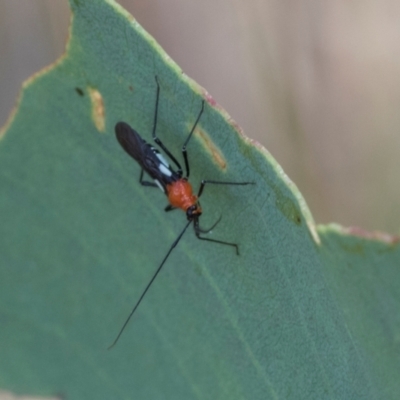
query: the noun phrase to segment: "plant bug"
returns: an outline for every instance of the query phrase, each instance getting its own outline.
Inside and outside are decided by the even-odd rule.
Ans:
[[[172,244],[164,258],[142,293],[109,349],[116,344],[128,323],[171,253],[176,246],[191,223],[193,224],[195,234],[198,239],[234,247],[238,256],[239,252],[237,244],[200,236],[209,233],[220,221],[221,217],[208,229],[202,229],[199,224],[199,218],[203,212],[199,200],[206,184],[227,185],[242,185],[255,184],[251,182],[231,182],[208,180],[202,180],[197,195],[193,193],[192,187],[188,180],[190,172],[187,150],[187,146],[204,110],[204,99],[202,102],[200,111],[192,128],[182,147],[182,153],[185,165],[186,172],[184,176],[181,165],[158,137],[156,133],[160,88],[158,77],[155,76],[157,89],[152,137],[155,142],[176,166],[176,170],[173,169],[164,157],[158,150],[148,143],[133,129],[126,122],[118,122],[115,127],[116,138],[122,147],[141,167],[139,181],[141,185],[151,187],[159,187],[168,198],[169,203],[165,208],[166,212],[179,208],[185,212],[188,221],[181,232]],[[143,179],[144,173],[150,176],[154,183]]]

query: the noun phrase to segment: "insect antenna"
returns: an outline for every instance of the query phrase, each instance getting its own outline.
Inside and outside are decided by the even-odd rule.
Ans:
[[[114,341],[108,348],[108,351],[115,346],[131,318],[141,302],[150,287],[160,271],[168,258],[173,249],[176,247],[183,235],[192,221],[190,220],[173,243],[161,263],[139,298],[125,322]]]
[[[160,91],[160,87],[157,75],[156,74],[155,78],[157,86],[156,97],[155,109],[152,134],[153,139],[157,145],[159,145],[161,148],[177,167],[177,172],[179,176],[182,176],[182,168],[180,164],[177,160],[157,136],[156,134],[158,115],[159,95]]]
[[[189,178],[190,172],[187,151],[186,147],[188,143],[191,138],[194,131],[201,117],[204,110],[204,99],[202,102],[201,109],[193,126],[187,138],[182,147],[182,152],[184,159],[186,171],[186,178]]]

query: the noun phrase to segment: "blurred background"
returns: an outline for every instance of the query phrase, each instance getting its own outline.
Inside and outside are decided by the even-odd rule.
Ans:
[[[337,222],[346,226],[356,225],[369,230],[383,230],[399,234],[400,161],[400,2],[395,0],[278,1],[274,0],[119,0],[122,4],[182,68],[184,72],[206,88],[240,125],[248,136],[261,142],[278,161],[303,194],[317,223]],[[22,82],[35,72],[51,63],[63,53],[67,38],[70,14],[67,0],[0,0],[0,126],[4,124],[14,104]]]

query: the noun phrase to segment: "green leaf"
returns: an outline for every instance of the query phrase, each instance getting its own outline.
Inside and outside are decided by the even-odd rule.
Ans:
[[[25,83],[19,105],[0,142],[0,257],[0,388],[35,395],[62,395],[70,399],[397,399],[399,391],[400,335],[399,302],[400,298],[399,247],[395,238],[371,237],[334,226],[316,228],[300,194],[266,150],[243,136],[238,128],[203,89],[184,75],[155,42],[126,12],[110,0],[71,0],[73,19],[67,53],[58,63]],[[180,149],[199,112],[202,98],[206,99],[206,109],[188,149],[191,166],[191,181],[196,189],[202,179],[256,182],[252,187],[207,186],[201,199],[204,213],[200,221],[205,228],[224,216],[210,237],[240,244],[240,257],[231,248],[197,240],[189,230],[173,252],[114,349],[107,350],[155,270],[186,222],[185,216],[180,210],[165,214],[166,197],[157,189],[142,187],[138,181],[140,169],[123,151],[114,137],[114,125],[125,120],[150,142],[156,94],[155,74],[161,84],[158,135],[180,160]]]

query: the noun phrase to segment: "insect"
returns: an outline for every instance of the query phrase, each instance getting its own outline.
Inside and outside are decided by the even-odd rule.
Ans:
[[[139,181],[141,185],[151,187],[159,187],[168,198],[169,203],[164,210],[168,212],[178,208],[186,212],[187,223],[172,245],[142,293],[109,349],[116,344],[125,328],[172,251],[177,245],[191,223],[193,225],[195,234],[198,239],[219,244],[230,246],[235,248],[237,255],[239,255],[238,244],[209,238],[201,236],[210,232],[220,222],[221,217],[208,229],[200,228],[199,221],[202,211],[199,201],[206,184],[223,185],[244,185],[253,184],[253,182],[231,182],[208,180],[202,180],[197,195],[193,193],[192,187],[188,180],[190,172],[187,150],[187,146],[204,110],[204,99],[202,102],[200,111],[192,128],[182,147],[182,153],[185,165],[186,174],[185,175],[179,162],[156,135],[160,86],[157,76],[155,76],[157,88],[152,137],[154,141],[165,153],[176,167],[175,171],[161,153],[154,147],[148,143],[133,129],[126,122],[118,122],[115,127],[116,138],[122,147],[141,167]],[[143,179],[144,172],[153,179],[153,183]]]

